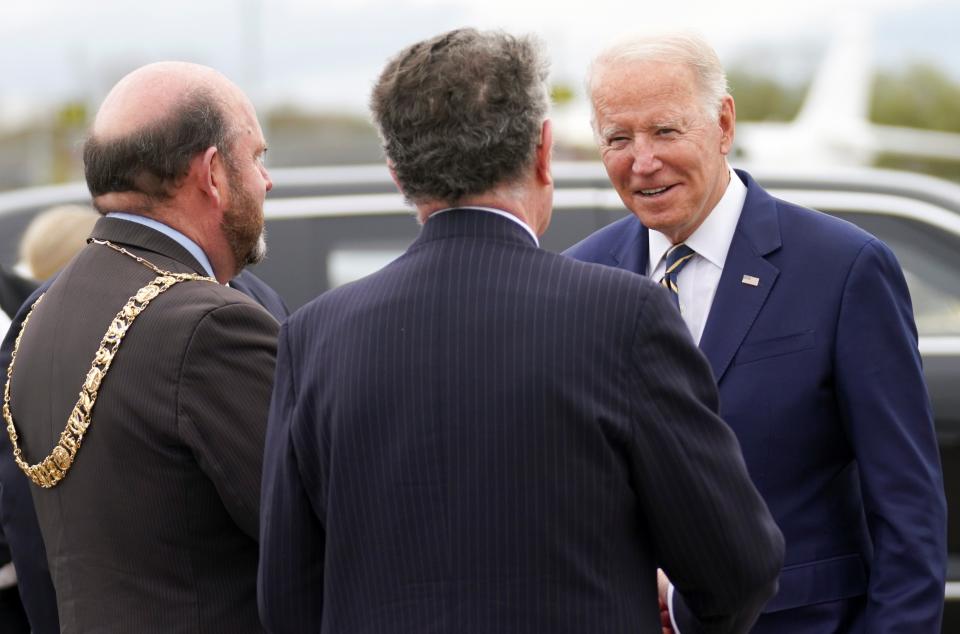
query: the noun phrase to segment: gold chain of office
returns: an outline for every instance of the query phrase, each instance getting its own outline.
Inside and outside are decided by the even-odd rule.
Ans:
[[[12,445],[15,460],[20,469],[37,485],[44,488],[52,488],[64,478],[75,460],[85,434],[91,423],[91,415],[100,387],[127,332],[135,320],[154,299],[177,283],[185,281],[200,281],[217,282],[213,278],[192,273],[174,273],[160,269],[149,261],[105,240],[91,239],[94,243],[106,246],[133,259],[157,273],[157,277],[140,289],[126,303],[110,324],[96,352],[90,369],[81,388],[77,402],[70,414],[65,428],[50,454],[37,464],[31,465],[24,460],[18,441],[10,406],[10,384],[17,353],[24,333],[33,312],[43,299],[43,294],[35,301],[24,321],[15,342],[10,364],[7,369],[7,377],[3,398],[3,415]]]

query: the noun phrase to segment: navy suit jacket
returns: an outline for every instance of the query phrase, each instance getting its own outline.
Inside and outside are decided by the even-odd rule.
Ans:
[[[58,618],[56,596],[49,570],[46,553],[27,479],[14,462],[9,438],[5,429],[0,434],[0,523],[8,541],[18,577],[18,589],[34,634],[58,634],[60,630]],[[271,313],[280,322],[290,314],[283,300],[275,291],[249,271],[244,270],[230,282],[231,286],[253,298]],[[9,365],[14,342],[24,319],[33,303],[54,281],[55,276],[47,281],[31,295],[16,314],[0,348],[0,368],[2,372],[2,383],[6,384],[6,369]]]
[[[20,307],[27,298],[37,287],[37,283],[22,277],[0,265],[0,311],[4,312],[12,319]]]
[[[850,223],[770,197],[746,172],[737,171],[749,190],[700,343],[719,385],[721,415],[737,434],[751,475],[784,534],[787,551],[778,594],[769,602],[754,631],[775,633],[866,632],[939,632],[944,598],[946,550],[946,509],[938,449],[923,375],[910,299],[901,269],[887,246]],[[646,274],[648,259],[648,230],[632,215],[600,230],[566,252],[570,257]],[[742,283],[744,275],[760,278],[757,287]]]
[[[496,214],[461,208],[432,217],[406,253],[374,275],[329,292],[293,314],[282,328],[265,454],[261,509],[260,610],[265,627],[274,633],[453,633],[660,633],[654,569],[661,565],[676,580],[685,633],[743,631],[773,591],[782,556],[782,539],[749,479],[733,434],[714,413],[716,393],[707,363],[696,349],[665,292],[645,279],[606,267],[587,265],[538,249],[521,226]]]

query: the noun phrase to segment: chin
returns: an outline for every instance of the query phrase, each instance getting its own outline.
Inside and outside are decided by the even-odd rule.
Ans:
[[[258,237],[256,242],[252,249],[248,253],[245,259],[244,266],[255,265],[261,263],[266,258],[267,252],[267,247],[265,235],[265,231],[262,231]]]

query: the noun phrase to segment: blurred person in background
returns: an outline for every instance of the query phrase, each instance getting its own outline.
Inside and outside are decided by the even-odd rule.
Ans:
[[[783,541],[748,476],[733,433],[716,415],[716,394],[710,371],[663,290],[639,276],[574,261],[538,248],[552,214],[551,134],[546,58],[535,40],[463,28],[412,45],[390,60],[374,89],[371,105],[391,171],[403,195],[415,205],[422,232],[405,254],[371,276],[330,291],[295,313],[282,328],[264,464],[259,592],[263,622],[271,633],[385,633],[516,634],[524,632],[630,634],[661,632],[656,568],[659,564],[681,581],[675,600],[687,619],[685,634],[737,632],[749,625],[774,590]]]
[[[64,267],[69,260],[84,246],[98,218],[97,214],[91,207],[78,205],[63,205],[50,208],[37,214],[28,225],[20,241],[19,250],[20,260],[17,266],[19,272],[38,282],[47,280]]]

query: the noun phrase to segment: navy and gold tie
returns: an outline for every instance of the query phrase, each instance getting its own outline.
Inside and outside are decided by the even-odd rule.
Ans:
[[[677,281],[680,272],[695,254],[693,250],[684,243],[680,243],[671,247],[666,254],[666,268],[664,276],[661,281],[661,285],[668,289],[674,302],[679,310],[679,294]]]

